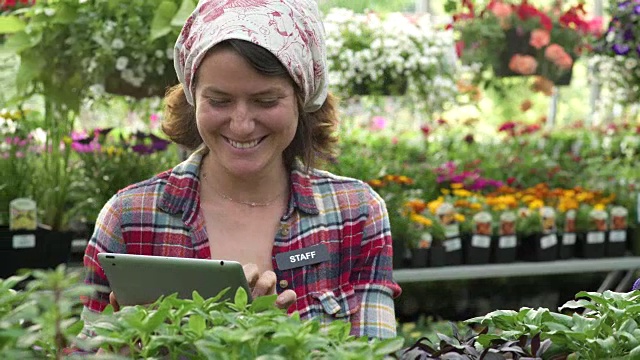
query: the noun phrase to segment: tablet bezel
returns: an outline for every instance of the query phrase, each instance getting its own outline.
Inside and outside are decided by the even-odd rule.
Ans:
[[[237,289],[242,286],[247,293],[249,301],[251,301],[251,293],[241,264],[235,261],[157,256],[113,253],[98,253],[98,259],[120,306],[149,304],[154,302],[161,296],[167,296],[177,292],[179,298],[192,299],[192,293],[195,289],[205,299],[213,297],[226,288],[230,288],[222,299],[233,299]]]

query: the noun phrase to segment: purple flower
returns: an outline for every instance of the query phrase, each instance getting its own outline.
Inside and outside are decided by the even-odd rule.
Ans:
[[[153,148],[151,147],[149,147],[143,144],[137,144],[131,147],[131,149],[135,152],[142,155],[147,155],[153,153]]]
[[[170,143],[170,141],[162,139],[150,133],[150,137],[152,141],[151,148],[155,151],[165,151]]]
[[[612,46],[612,50],[618,55],[625,55],[629,53],[630,49],[631,48],[627,45],[623,44],[615,44]]]
[[[624,10],[629,5],[630,1],[625,1],[618,4],[618,9],[620,10]]]
[[[636,53],[637,51],[638,56],[640,56],[640,46],[639,44],[636,48]]]
[[[633,34],[633,29],[629,28],[625,30],[623,37],[624,41],[627,42],[635,39],[634,32]]]
[[[636,5],[634,8],[634,14],[639,15],[640,15],[640,5]]]
[[[633,291],[640,289],[640,278],[636,280],[632,288],[632,292]]]

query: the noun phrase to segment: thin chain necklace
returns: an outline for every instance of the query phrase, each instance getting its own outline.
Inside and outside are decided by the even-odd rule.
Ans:
[[[266,202],[254,202],[239,200],[233,198],[220,192],[216,187],[210,184],[206,173],[203,172],[202,175],[203,178],[216,193],[218,195],[224,199],[232,202],[252,207],[265,207],[273,204],[277,200],[283,196],[284,192],[279,194],[274,198]]]

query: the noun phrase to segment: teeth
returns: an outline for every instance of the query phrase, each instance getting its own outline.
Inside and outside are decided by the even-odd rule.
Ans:
[[[233,147],[243,149],[251,148],[256,146],[259,142],[259,140],[255,140],[250,142],[237,142],[229,139],[229,142]]]

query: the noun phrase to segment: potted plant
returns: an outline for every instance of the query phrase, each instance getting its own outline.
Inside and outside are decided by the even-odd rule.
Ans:
[[[499,227],[493,232],[497,235],[497,240],[494,241],[492,256],[492,262],[499,263],[507,263],[515,261],[517,256],[517,246],[518,242],[516,230],[517,216],[515,212],[511,211],[503,211],[505,212],[499,213],[497,226]]]
[[[610,1],[608,14],[612,17],[606,29],[592,44],[594,53],[598,56],[594,61],[597,70],[609,68],[613,71],[607,71],[608,78],[601,78],[606,82],[612,82],[616,90],[616,99],[622,103],[636,103],[640,95],[640,53],[638,49],[640,45],[640,16],[638,16],[638,0],[628,1]]]
[[[558,256],[558,244],[556,222],[556,214],[555,209],[549,206],[543,206],[537,205],[540,200],[534,200],[535,202],[529,205],[529,208],[521,208],[519,211],[519,217],[517,225],[518,233],[521,234],[521,241],[519,249],[519,258],[528,261],[549,261],[556,260]]]
[[[628,216],[629,212],[624,206],[613,206],[610,210],[610,216],[609,231],[607,239],[608,240],[606,248],[606,256],[612,257],[623,256],[625,255],[627,249],[628,221],[629,223]]]
[[[484,9],[476,9],[472,1],[463,1],[461,11],[454,15],[453,29],[460,35],[457,47],[461,61],[466,64],[477,63],[481,71],[492,69],[494,74],[499,77],[540,75],[557,85],[567,85],[570,81],[573,64],[583,52],[599,21],[588,19],[583,4],[563,10],[557,6],[550,9],[540,9],[526,0],[514,3],[499,1],[490,1]],[[456,3],[449,1],[447,8],[451,11],[458,10]]]
[[[332,8],[325,17],[324,23],[326,31],[328,64],[332,86],[336,92],[346,98],[363,95],[383,96],[416,95],[421,100],[413,105],[426,107],[431,111],[440,110],[457,92],[454,80],[455,68],[455,61],[453,37],[451,31],[439,29],[430,21],[428,16],[414,18],[398,13],[380,14],[372,12],[361,14],[342,8]]]

